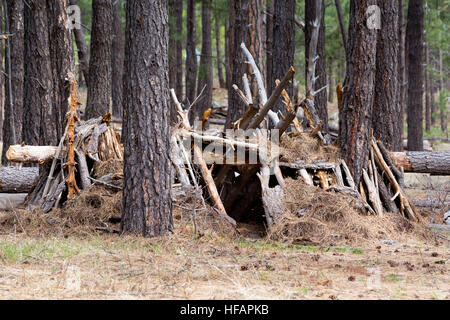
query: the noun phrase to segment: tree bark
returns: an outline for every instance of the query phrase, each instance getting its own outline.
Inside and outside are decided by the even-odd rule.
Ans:
[[[86,119],[102,116],[110,111],[111,97],[111,75],[112,71],[111,62],[112,32],[113,19],[112,0],[92,0],[92,22],[90,59],[87,104],[85,114]]]
[[[85,81],[86,86],[88,86],[89,72],[89,54],[88,47],[86,43],[85,36],[81,25],[79,28],[74,28],[73,31],[74,36],[77,48],[78,59],[79,63],[79,68],[80,68]],[[72,5],[77,5],[80,0],[71,0],[70,3]]]
[[[431,81],[429,73],[428,68],[430,64],[429,55],[429,46],[427,41],[425,44],[425,66],[424,70],[425,88],[425,122],[426,132],[430,132],[431,128],[432,114],[431,97],[432,93],[431,86]]]
[[[263,46],[261,9],[261,0],[239,0],[234,2],[233,9],[235,15],[234,20],[233,64],[232,75],[232,84],[236,84],[239,88],[243,88],[243,77],[245,73],[249,80],[254,104],[258,106],[260,102],[258,96],[258,90],[256,80],[253,75],[253,71],[247,62],[248,61],[240,45],[244,43],[254,58],[260,72],[263,71]],[[232,122],[236,121],[245,113],[247,108],[234,89],[230,91],[231,98],[228,110],[226,125],[227,129]]]
[[[294,65],[295,37],[295,10],[296,0],[287,0],[285,1],[274,1],[273,32],[273,41],[272,52],[273,56],[272,69],[272,73],[271,77],[273,81],[270,87],[274,90],[276,86],[274,81],[277,79],[282,79],[290,67]],[[284,104],[279,100],[272,111],[276,112],[280,111],[284,114],[286,112]],[[293,83],[290,83],[286,89],[287,93],[291,98],[293,95]]]
[[[381,12],[381,19],[382,23],[381,28],[378,30],[377,41],[376,72],[375,87],[375,97],[372,114],[372,125],[376,139],[380,139],[389,150],[401,150],[402,147],[401,142],[402,131],[398,131],[397,120],[401,113],[398,101],[398,56],[398,5],[393,1],[380,1],[379,5]]]
[[[403,167],[405,172],[424,173],[439,175],[450,175],[450,152],[391,152],[390,156],[397,167]]]
[[[348,54],[348,39],[343,16],[342,12],[342,8],[340,2],[340,0],[335,0],[335,2],[338,18],[341,31],[344,49],[346,53],[346,57]]]
[[[319,35],[317,44],[316,55],[320,58],[316,61],[315,70],[315,76],[318,77],[315,84],[314,90],[318,90],[327,85],[326,66],[325,43],[325,5],[324,0],[318,0],[322,2],[322,11],[319,31]],[[316,9],[317,0],[306,0],[305,5],[305,57],[307,62],[309,58],[309,47],[311,40],[313,24],[317,16]],[[327,98],[327,90],[324,89],[314,97],[314,105],[317,111],[319,117],[322,123],[322,130],[328,131],[328,121]],[[308,66],[306,63],[305,72],[305,79],[307,78]]]
[[[195,108],[195,114],[200,120],[204,112],[205,111],[212,106],[213,75],[212,53],[211,32],[211,6],[212,0],[202,0],[202,46],[198,78],[197,95],[199,95],[205,86],[204,94],[199,98]]]
[[[408,46],[408,106],[407,113],[408,135],[408,151],[423,151],[423,44],[424,22],[423,0],[410,0],[409,3],[406,34]]]
[[[50,55],[52,61],[53,83],[54,88],[53,103],[54,113],[56,125],[56,144],[64,134],[66,114],[68,110],[68,100],[70,93],[69,88],[69,84],[75,72],[73,43],[71,30],[67,28],[68,22],[68,18],[67,9],[69,5],[68,0],[57,1],[47,0],[49,29]],[[55,142],[54,138],[51,139]]]
[[[362,175],[362,170],[367,168],[369,153],[372,109],[374,98],[375,75],[376,61],[376,47],[377,31],[373,29],[368,29],[366,11],[369,5],[376,4],[376,1],[370,0],[352,0],[350,3],[350,19],[348,44],[349,52],[347,64],[347,70],[344,85],[343,103],[340,113],[340,143],[343,157],[349,167],[354,179],[356,185],[358,186]]]
[[[175,16],[175,4],[177,0],[169,0],[169,87],[175,89],[177,80],[176,61],[176,39]]]
[[[112,114],[117,117],[123,117],[123,109],[122,105],[123,99],[123,76],[124,54],[124,40],[122,18],[122,1],[118,0],[114,6],[113,11],[113,34],[111,58],[112,70]]]
[[[399,102],[400,113],[396,123],[396,132],[400,132],[401,134],[397,139],[401,142],[403,134],[404,126],[404,119],[406,99],[407,90],[406,81],[407,83],[406,64],[406,30],[404,14],[405,0],[398,0],[398,11],[399,15],[398,24],[398,39],[399,43],[398,50],[398,70]]]
[[[39,168],[26,168],[18,169],[14,167],[0,167],[0,193],[27,193],[32,190],[35,183],[39,176]]]
[[[267,8],[266,23],[266,49],[265,47],[266,55],[266,86],[267,94],[270,95],[272,90],[272,86],[275,81],[272,77],[273,61],[273,25],[274,21],[273,17],[274,11],[274,6],[275,0],[268,0]]]
[[[34,1],[28,1],[29,6],[25,5],[25,58],[27,62],[25,65],[24,98],[24,115],[23,138],[24,142],[28,145],[55,145],[58,143],[57,136],[59,119],[59,115],[56,111],[54,97],[54,86],[50,47],[48,16],[48,7],[45,1],[32,0]]]
[[[328,102],[333,103],[334,99],[334,94],[336,86],[335,84],[335,80],[333,76],[333,71],[332,62],[331,60],[328,64],[328,73],[327,75],[329,88],[328,86]]]
[[[182,34],[183,28],[182,24],[183,20],[182,21],[183,15],[183,0],[175,0],[175,19],[176,41],[176,51],[175,55],[176,71],[176,82],[175,86],[177,97],[182,100],[183,96],[183,71],[182,50],[183,49],[182,42]]]
[[[0,88],[3,88],[4,88],[5,73],[3,64],[4,52],[4,41],[1,41],[0,46],[0,62],[1,60],[0,67]],[[0,89],[0,141],[4,142],[3,141],[3,121],[4,99],[4,90]],[[0,3],[0,17],[3,17],[3,3]],[[0,25],[0,33],[3,33],[4,31],[3,25]],[[0,154],[0,158],[1,160],[1,156]]]
[[[197,62],[196,47],[196,40],[195,7],[195,0],[187,0],[187,29],[186,52],[186,64],[185,85],[185,89],[186,99],[191,103],[193,102],[196,96],[197,70],[198,66]]]
[[[168,68],[168,43],[169,39],[167,0],[161,1],[149,1],[127,0],[126,51],[124,85],[125,145],[123,204],[123,210],[121,224],[122,231],[140,234],[146,237],[155,237],[173,230],[171,188],[172,168],[170,158],[170,116],[168,112],[169,89]]]
[[[8,78],[5,87],[5,99],[4,118],[2,130],[3,141],[2,163],[6,165],[6,159],[5,154],[10,145],[21,142],[22,138],[23,114],[23,104],[24,96],[23,92],[24,86],[24,5],[23,0],[8,0],[6,3],[8,19],[9,28],[8,32],[15,35],[5,41],[6,45],[10,48],[10,58],[9,62],[7,53],[5,64],[6,72],[8,72],[8,65],[11,65],[11,93],[9,89]],[[15,128],[15,141],[13,141],[13,127]],[[11,115],[11,109],[13,110],[14,116]],[[12,122],[14,117],[14,125]]]
[[[219,18],[220,13],[216,12],[215,17],[215,23],[216,43],[217,63],[217,67],[219,83],[220,88],[224,88],[226,87],[225,80],[223,76],[223,64],[222,57],[221,36],[221,25],[220,16]]]

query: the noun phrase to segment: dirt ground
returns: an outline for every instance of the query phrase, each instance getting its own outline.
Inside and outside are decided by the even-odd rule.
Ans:
[[[357,246],[322,247],[318,246],[284,245],[257,239],[242,238],[233,240],[216,236],[205,236],[197,240],[192,238],[192,231],[187,228],[174,234],[160,239],[144,239],[114,235],[91,235],[84,238],[34,238],[21,234],[0,235],[0,299],[7,299],[450,299],[450,279],[448,269],[450,254],[448,241],[450,234],[437,236],[437,243],[427,243],[411,240],[404,243],[376,243]]]

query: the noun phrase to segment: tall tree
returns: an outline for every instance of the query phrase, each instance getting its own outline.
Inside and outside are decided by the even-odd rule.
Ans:
[[[159,236],[173,229],[171,189],[170,134],[168,107],[169,90],[168,75],[168,9],[167,0],[157,1],[150,1],[128,0],[126,7],[126,40],[124,84],[125,134],[123,208],[121,227],[124,232],[131,232],[148,237]]]
[[[85,81],[86,85],[88,85],[89,73],[89,52],[84,33],[81,25],[74,27],[73,32],[77,48],[77,52],[80,69]],[[70,5],[78,5],[79,0],[70,0]]]
[[[47,0],[49,37],[50,45],[50,56],[52,64],[53,82],[53,105],[56,124],[56,137],[58,141],[64,133],[65,125],[65,119],[68,108],[68,99],[70,94],[69,87],[69,81],[75,73],[73,43],[71,30],[68,27],[68,18],[67,9],[69,5],[69,0],[54,1],[52,0]]]
[[[344,45],[344,49],[346,53],[347,56],[348,54],[348,39],[343,16],[342,9],[341,5],[340,0],[335,0],[335,2],[338,18],[342,36],[343,43]]]
[[[175,12],[176,4],[177,0],[169,0],[169,84],[170,88],[174,88],[175,90],[177,80],[176,59],[176,37],[175,16]]]
[[[377,31],[374,29],[369,29],[367,25],[367,17],[366,13],[370,5],[376,4],[376,0],[350,0],[350,16],[348,46],[349,50],[347,65],[347,70],[344,85],[343,105],[340,111],[339,121],[340,123],[340,144],[343,158],[348,164],[356,184],[358,186],[362,173],[362,169],[366,167],[368,161],[372,111],[374,99],[375,73],[376,63],[376,47]]]
[[[182,52],[183,46],[182,42],[183,36],[182,38],[183,30],[183,0],[175,0],[175,15],[176,45],[175,61],[176,63],[176,84],[175,86],[177,97],[181,100],[183,96],[183,67]]]
[[[308,61],[309,55],[309,47],[316,17],[319,16],[316,11],[318,1],[322,1],[321,9],[322,13],[319,15],[323,18],[317,23],[320,23],[318,40],[316,50],[316,55],[318,59],[315,65],[315,74],[317,78],[314,90],[318,90],[327,85],[326,67],[325,44],[325,5],[324,0],[306,0],[305,5],[305,55],[306,61]],[[325,88],[314,97],[314,104],[322,124],[322,129],[327,132],[328,129],[328,121],[327,98],[327,91]],[[308,67],[306,64],[305,73],[305,77],[307,77]]]
[[[124,40],[122,18],[122,2],[123,1],[119,0],[115,2],[113,10],[113,34],[111,58],[112,70],[112,114],[118,117],[122,117],[123,113],[122,103],[123,97],[123,77],[124,55]]]
[[[378,30],[377,43],[376,77],[375,84],[375,97],[372,115],[372,125],[375,137],[383,142],[389,150],[401,150],[402,146],[402,131],[398,130],[397,120],[401,112],[398,100],[399,91],[398,84],[398,4],[393,1],[380,1],[378,5],[380,6],[382,27]]]
[[[24,114],[23,137],[26,144],[33,145],[54,145],[58,144],[57,129],[60,115],[56,113],[54,98],[54,86],[50,47],[48,15],[48,8],[45,1],[35,0],[31,0],[25,7],[25,60],[28,62],[25,64],[24,99]]]
[[[225,88],[226,84],[223,75],[223,65],[222,56],[221,35],[221,21],[220,16],[221,12],[217,6],[217,0],[215,2],[215,13],[214,17],[215,21],[216,46],[217,60],[217,68],[219,83],[220,88]]]
[[[238,87],[243,88],[243,77],[246,73],[251,87],[252,95],[254,99],[253,104],[259,104],[257,85],[253,76],[253,72],[248,64],[240,44],[244,43],[254,58],[260,72],[264,72],[263,66],[264,50],[264,40],[262,26],[262,11],[261,0],[238,0],[233,2],[234,20],[233,54],[232,84],[238,85]],[[240,118],[246,112],[246,107],[235,91],[231,89],[230,94],[231,98],[228,110],[226,128],[233,122]]]
[[[3,64],[4,52],[4,44],[3,46],[4,41],[0,41],[0,62],[1,60],[0,67],[0,88],[4,88],[4,84],[5,76]],[[3,120],[4,100],[4,93],[1,89],[0,92],[0,141],[3,141]],[[0,17],[3,17],[3,3],[0,3]],[[4,25],[0,24],[0,33],[4,32],[3,26]]]
[[[102,116],[110,111],[111,97],[111,76],[112,70],[111,63],[112,31],[113,17],[112,0],[92,0],[92,22],[90,58],[87,103],[85,114],[86,119]]]
[[[408,151],[419,151],[423,150],[423,49],[424,19],[423,0],[410,0],[408,9],[407,28],[406,33],[408,48],[408,102],[407,113],[408,135]]]
[[[187,0],[187,25],[186,48],[186,62],[185,85],[185,92],[186,98],[191,104],[194,100],[196,95],[197,71],[198,66],[197,62],[196,47],[196,36],[195,13],[195,0]]]
[[[212,0],[202,0],[202,46],[198,78],[197,95],[199,95],[205,87],[203,94],[195,107],[195,113],[197,117],[201,118],[205,110],[211,107],[212,103],[213,79],[212,49],[211,36],[211,8]]]
[[[275,0],[267,0],[266,5],[267,5],[266,26],[266,43],[265,47],[266,53],[266,89],[270,91],[274,82],[272,78],[273,58],[273,24],[274,4]]]
[[[398,92],[398,101],[400,109],[396,124],[396,132],[401,132],[399,139],[402,139],[403,134],[404,122],[404,118],[407,90],[406,84],[407,80],[406,53],[406,28],[404,14],[405,0],[398,0],[398,43],[399,41],[398,50]],[[402,147],[402,140],[400,145]]]
[[[5,65],[7,73],[11,75],[11,79],[6,79],[5,94],[5,102],[3,128],[2,127],[3,137],[3,142],[2,163],[6,164],[6,159],[5,155],[7,150],[11,144],[22,142],[23,108],[24,64],[24,5],[23,0],[10,0],[6,1],[2,1],[5,6],[5,14],[8,18],[5,24],[6,31],[15,35],[6,40],[6,61]],[[11,85],[11,90],[9,90],[9,82]]]
[[[276,79],[282,79],[290,67],[294,65],[295,37],[295,12],[296,0],[286,0],[284,1],[274,1],[273,30],[273,40],[272,53],[273,57],[271,78],[272,80],[271,87],[274,91]],[[274,108],[274,112],[285,111],[285,107],[282,101],[278,101]],[[293,97],[293,82],[286,87],[286,90],[289,96]]]
[[[431,83],[430,74],[428,70],[429,66],[430,66],[429,51],[429,43],[425,41],[425,66],[424,70],[425,90],[425,124],[426,132],[430,132],[431,129],[432,117],[431,95],[432,95]]]

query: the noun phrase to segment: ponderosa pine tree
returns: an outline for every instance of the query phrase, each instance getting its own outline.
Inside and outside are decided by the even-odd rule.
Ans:
[[[129,232],[142,235],[146,237],[153,237],[165,234],[173,229],[171,188],[172,184],[171,177],[172,164],[170,158],[170,116],[167,111],[169,107],[168,50],[169,33],[168,18],[168,0],[152,1],[128,0],[126,6],[126,30],[124,88],[124,128],[125,132],[124,151],[124,172],[123,209],[121,223],[122,232]]]
[[[198,67],[196,51],[196,36],[195,13],[195,0],[187,0],[187,25],[186,48],[186,62],[185,85],[185,92],[186,98],[191,104],[194,100],[196,95],[197,71]]]
[[[213,76],[212,50],[211,35],[211,12],[212,0],[202,0],[202,45],[200,61],[200,66],[198,72],[198,76],[197,95],[200,95],[204,87],[205,89],[202,95],[199,99],[194,109],[196,117],[201,118],[204,112],[205,111],[212,106]]]
[[[422,0],[410,0],[408,10],[407,26],[406,35],[408,47],[408,98],[407,113],[408,135],[408,151],[419,151],[423,150],[423,50],[424,28],[424,13]]]
[[[380,8],[382,24],[377,36],[377,54],[374,104],[372,114],[372,125],[375,137],[383,142],[388,149],[393,150],[402,150],[402,131],[398,130],[397,120],[401,115],[401,111],[398,99],[399,93],[398,78],[398,5],[393,1],[381,1],[378,5]]]
[[[8,32],[15,35],[3,42],[9,47],[9,55],[8,52],[8,47],[5,51],[6,61],[5,60],[6,73],[9,65],[11,69],[11,92],[9,89],[9,80],[6,78],[5,94],[4,115],[2,131],[3,133],[3,140],[2,163],[5,164],[7,160],[5,154],[11,144],[22,142],[23,108],[23,103],[24,97],[23,93],[24,81],[24,4],[23,0],[9,0],[2,1],[6,9],[4,14],[8,16],[8,20],[5,24],[5,28],[9,29]],[[11,59],[8,61],[8,56]]]
[[[92,20],[91,43],[88,86],[87,103],[85,114],[85,118],[88,119],[104,115],[110,111],[111,99],[111,76],[112,74],[111,59],[113,14],[112,0],[92,0]]]
[[[274,1],[273,30],[273,40],[272,53],[273,57],[272,66],[272,72],[271,76],[272,81],[271,85],[272,91],[276,87],[275,82],[276,79],[282,80],[290,67],[294,65],[295,42],[295,14],[296,0],[286,0],[284,1]],[[276,112],[281,111],[285,114],[285,107],[281,100],[279,100],[273,109]],[[288,95],[292,97],[293,95],[293,83],[290,83],[286,88]]]
[[[366,13],[370,5],[376,5],[376,0],[350,0],[350,17],[348,41],[349,54],[348,55],[346,76],[344,83],[344,90],[342,107],[339,114],[340,143],[342,155],[349,167],[357,187],[359,184],[363,169],[367,167],[369,152],[371,128],[372,108],[374,101],[375,73],[376,65],[377,30],[368,28],[367,20],[368,16]]]
[[[112,76],[112,114],[118,117],[122,117],[123,113],[122,103],[123,99],[123,76],[124,54],[124,40],[122,18],[122,0],[115,1],[113,8],[113,29],[112,50],[111,54]]]
[[[318,1],[323,1],[321,6],[322,10],[319,32],[319,35],[317,44],[316,55],[318,58],[315,68],[315,74],[317,78],[314,90],[318,90],[327,85],[326,65],[325,44],[325,5],[324,0],[306,0],[305,5],[305,55],[306,61],[308,61],[309,55],[309,46],[311,39],[313,27],[313,24],[317,18],[316,7]],[[314,97],[314,105],[322,124],[322,130],[328,131],[328,121],[327,98],[327,91],[325,88]],[[306,65],[305,76],[306,77],[308,67]]]

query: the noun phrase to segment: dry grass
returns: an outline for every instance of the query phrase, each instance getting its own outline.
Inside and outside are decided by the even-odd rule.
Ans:
[[[157,239],[147,239],[114,235],[63,238],[59,237],[35,238],[18,234],[0,235],[0,298],[9,299],[268,299],[449,299],[448,264],[449,254],[448,247],[441,245],[437,247],[410,241],[400,246],[374,245],[334,247],[287,245],[270,242],[241,239],[232,240],[217,236],[205,236],[197,240],[193,239],[192,230],[185,232],[177,225],[176,234]]]
[[[339,148],[333,145],[326,146],[322,146],[318,139],[313,137],[306,133],[302,133],[300,137],[292,137],[284,136],[281,140],[280,145],[281,161],[290,162],[294,162],[300,160],[305,161],[309,163],[317,161],[335,162],[339,157]]]
[[[272,230],[269,235],[269,239],[291,243],[306,242],[315,243],[323,245],[350,244],[369,242],[376,242],[380,239],[387,238],[401,240],[411,236],[426,239],[432,239],[429,229],[422,225],[414,223],[398,215],[388,214],[382,217],[368,215],[357,206],[354,198],[345,194],[328,192],[316,187],[308,186],[300,180],[286,179],[286,194],[287,212]],[[307,212],[302,216],[299,212]]]

